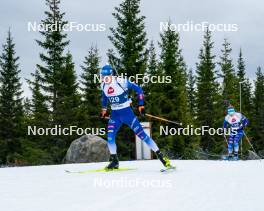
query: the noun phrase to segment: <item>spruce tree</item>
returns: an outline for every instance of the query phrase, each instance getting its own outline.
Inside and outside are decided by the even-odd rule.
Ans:
[[[155,50],[154,42],[152,41],[151,40],[150,45],[148,51],[148,58],[147,69],[145,75],[145,76],[149,77],[158,76],[158,65],[157,56]],[[151,84],[153,83],[147,83],[143,85],[145,100],[149,108],[153,108],[153,103],[156,104],[153,102],[153,98],[155,94],[155,88],[160,85],[157,83]],[[156,90],[157,92],[157,89]]]
[[[162,102],[161,97],[163,94],[162,88],[162,84],[158,83],[152,83],[150,82],[143,85],[145,99],[146,111],[151,114],[157,115],[158,116],[162,116],[161,106]],[[156,51],[153,40],[152,42],[151,40],[150,45],[148,51],[148,63],[147,70],[145,75],[150,78],[156,76],[154,77],[158,77],[162,78],[164,75],[162,69],[159,64],[157,57]],[[151,119],[147,119],[147,121],[153,121],[151,133],[154,140],[158,141],[159,146],[161,147],[165,145],[165,141],[161,139],[160,141],[160,129],[161,123],[158,121],[154,121]]]
[[[218,91],[217,74],[215,67],[216,66],[215,61],[215,56],[212,52],[214,43],[211,40],[211,32],[207,29],[205,33],[204,38],[203,45],[200,51],[199,57],[199,61],[197,64],[197,71],[196,69],[197,77],[196,79],[197,83],[197,92],[196,96],[197,104],[197,122],[199,127],[208,126],[212,128],[221,126],[216,123],[219,118],[216,114],[220,112],[217,109],[218,105],[217,103],[219,95]],[[201,146],[203,150],[208,151],[214,151],[216,144],[216,137],[211,136],[206,132],[201,138]]]
[[[109,38],[115,49],[110,49],[108,52],[109,61],[120,74],[122,73],[128,76],[134,76],[137,74],[145,74],[146,69],[147,65],[147,51],[146,47],[147,41],[145,29],[145,22],[144,24],[145,17],[140,14],[140,0],[123,0],[117,8],[116,6],[114,11],[113,16],[117,22],[116,27],[110,27],[111,35],[107,37]],[[134,136],[132,131],[125,129],[126,130],[121,129],[120,133],[122,137],[122,141],[116,143],[121,146],[119,148],[121,158],[131,159],[134,155]],[[137,106],[136,98],[134,94],[132,94],[133,102],[134,106]],[[141,85],[141,81],[137,82]]]
[[[186,66],[182,56],[180,47],[179,46],[179,35],[174,31],[169,29],[161,34],[161,40],[159,44],[161,49],[160,60],[160,66],[165,76],[171,76],[171,83],[166,83],[162,84],[163,89],[160,89],[160,95],[158,99],[162,114],[166,117],[182,123],[183,125],[192,124],[192,120],[190,114],[188,105],[187,90],[187,79]],[[170,136],[167,138],[167,142],[170,143],[169,149],[175,157],[183,157],[190,156],[189,148],[190,148],[189,144],[191,140],[191,137],[183,136]]]
[[[70,125],[74,125],[78,122],[79,116],[79,104],[80,102],[77,90],[78,85],[76,81],[76,76],[71,54],[69,53],[65,53],[65,49],[68,45],[67,35],[63,30],[63,28],[68,22],[64,20],[65,13],[61,12],[59,7],[60,3],[60,0],[46,0],[46,5],[48,6],[49,10],[45,12],[46,18],[40,22],[48,29],[40,32],[42,36],[42,40],[37,40],[38,45],[43,48],[44,52],[40,53],[40,57],[42,64],[37,64],[37,69],[39,72],[39,81],[41,85],[41,91],[45,97],[49,110],[51,123],[48,126],[54,127],[55,126],[67,127]],[[66,136],[59,136],[57,137],[53,136],[46,139],[49,140],[49,150],[54,156],[54,161],[60,163],[70,143],[74,137]],[[49,27],[53,25],[53,28]]]
[[[41,89],[40,74],[38,70],[36,70],[34,74],[31,74],[34,79],[31,81],[32,80],[27,80],[28,84],[29,83],[31,91],[32,91],[32,98],[30,101],[30,110],[32,114],[32,124],[40,127],[44,127],[50,124],[49,115],[48,106],[46,102],[46,98],[42,92]]]
[[[101,97],[100,84],[99,82],[95,80],[95,75],[99,76],[100,69],[99,66],[100,59],[99,56],[98,49],[97,47],[91,46],[88,52],[88,54],[84,59],[83,65],[81,66],[82,70],[81,79],[82,88],[81,86],[82,96],[82,105],[83,121],[82,125],[88,127],[86,126],[94,127],[100,125],[99,117],[101,101]]]
[[[21,106],[23,106],[24,114],[27,118],[28,117],[31,115],[31,107],[30,109],[31,105],[30,100],[27,96],[23,101],[23,105]]]
[[[195,118],[196,112],[196,90],[195,86],[196,78],[194,74],[193,73],[192,69],[189,69],[188,76],[187,86],[188,100],[190,111],[191,114],[193,118]]]
[[[186,115],[188,114],[188,106],[187,91],[186,87],[187,81],[186,65],[181,54],[181,50],[179,46],[179,34],[169,29],[162,34],[161,35],[161,39],[160,46],[161,50],[160,59],[160,64],[165,76],[170,76],[172,81],[171,83],[164,83],[163,85],[166,99],[171,101],[165,107],[163,112],[172,118],[176,120],[181,120],[185,122]]]
[[[44,128],[52,126],[49,112],[47,102],[47,98],[43,94],[41,89],[41,85],[39,71],[35,69],[35,73],[32,73],[32,80],[27,79],[30,89],[32,93],[32,97],[28,103],[28,112],[26,120],[27,120],[27,127],[31,127]],[[37,134],[35,135],[28,135],[22,145],[23,149],[23,158],[24,162],[31,165],[48,164],[53,164],[53,156],[50,149],[55,141],[51,138],[53,137],[39,135]]]
[[[148,51],[148,63],[147,70],[147,74],[153,75],[157,73],[158,65],[157,56],[155,47],[154,42],[155,41],[151,40],[150,45]]]
[[[63,126],[68,126],[73,125],[78,123],[76,117],[79,108],[80,102],[80,96],[78,92],[78,85],[76,73],[74,68],[74,64],[72,60],[72,56],[70,52],[66,53],[66,57],[61,74],[61,80],[62,84],[60,84],[58,91],[57,89],[58,102],[57,107],[58,109],[54,112],[58,112],[53,116],[57,117],[56,121]]]
[[[237,73],[238,81],[241,82],[241,101],[242,99],[241,109],[243,114],[250,118],[252,114],[252,97],[251,88],[252,90],[251,84],[249,80],[246,76],[245,62],[244,61],[242,54],[242,50],[240,49],[237,68],[238,69]],[[239,94],[240,93],[237,93],[238,97],[240,97]]]
[[[80,96],[78,92],[78,87],[77,78],[74,67],[74,64],[72,60],[72,56],[69,51],[66,55],[66,57],[61,74],[61,80],[62,84],[58,87],[57,92],[57,96],[58,98],[56,107],[58,108],[54,112],[54,117],[55,123],[58,123],[63,128],[68,128],[71,126],[79,126],[78,123],[80,118],[79,114],[80,102]],[[69,147],[71,143],[77,137],[76,133],[71,136],[67,136],[63,135],[56,137],[55,147],[52,149],[55,151],[56,159],[59,163],[64,156],[65,156],[66,152]]]
[[[21,146],[20,144],[21,138],[24,134],[23,127],[23,115],[22,100],[23,102],[21,84],[19,75],[20,73],[19,65],[18,63],[19,57],[16,56],[15,47],[11,33],[9,29],[6,42],[3,46],[3,51],[0,57],[0,141],[1,139],[0,146],[1,151],[0,156],[0,163],[2,164],[8,162],[15,163],[16,156],[20,151]]]
[[[64,82],[62,81],[63,75],[62,76],[65,61],[66,57],[64,54],[65,47],[70,43],[66,40],[67,34],[62,31],[62,27],[68,22],[64,20],[65,13],[62,13],[59,8],[60,0],[46,0],[46,5],[48,6],[49,10],[45,12],[46,18],[40,22],[47,28],[47,30],[39,31],[43,38],[43,40],[37,40],[38,45],[43,48],[44,52],[40,54],[40,58],[44,65],[38,64],[37,66],[39,73],[39,79],[46,98],[47,96],[54,124],[59,124],[58,120],[60,117],[55,116],[63,111],[57,111],[59,101],[60,101],[58,93],[61,88]],[[55,26],[53,29],[49,26]]]
[[[120,73],[125,73],[129,76],[133,75],[133,76],[139,73],[144,74],[146,69],[147,61],[147,51],[146,47],[147,41],[145,29],[144,16],[140,15],[140,0],[123,0],[119,7],[115,7],[115,11],[112,16],[117,20],[117,27],[110,27],[111,34],[109,38],[113,45],[116,51],[111,50],[108,52],[111,56],[117,66],[116,67]],[[117,55],[113,54],[114,51]]]
[[[235,70],[233,66],[232,60],[230,55],[232,50],[231,46],[230,48],[230,43],[225,39],[224,38],[223,49],[220,51],[222,52],[222,56],[220,57],[220,61],[219,63],[221,71],[221,77],[223,78],[223,82],[222,93],[223,99],[229,101],[232,105],[236,107],[239,105],[238,102],[237,96],[239,92],[238,84],[238,80],[236,76]]]
[[[255,86],[254,97],[254,112],[253,119],[252,123],[254,128],[254,142],[257,146],[257,148],[260,152],[261,150],[262,157],[264,154],[264,108],[264,74],[260,67],[258,67],[256,74]]]
[[[253,107],[252,102],[252,97],[251,88],[252,90],[251,84],[249,80],[246,76],[246,68],[244,60],[242,53],[242,50],[240,49],[238,58],[237,63],[237,70],[238,68],[237,75],[239,88],[239,92],[237,94],[237,98],[239,102],[239,108],[236,109],[240,111],[240,112],[248,118],[250,123],[247,127],[248,135],[251,136],[253,131],[251,130],[253,125],[252,124]],[[242,147],[240,148],[244,151],[247,151],[250,147],[248,143],[242,139],[241,142]],[[241,92],[241,97],[240,94],[240,90]],[[240,96],[241,98],[241,103],[240,100]]]

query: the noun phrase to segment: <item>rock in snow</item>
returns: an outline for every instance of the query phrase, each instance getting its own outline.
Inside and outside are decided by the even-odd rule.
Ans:
[[[99,162],[108,161],[109,159],[110,154],[107,147],[107,142],[101,138],[97,136],[91,135],[85,135],[73,141],[70,146],[66,154],[65,161],[65,163],[80,163]]]

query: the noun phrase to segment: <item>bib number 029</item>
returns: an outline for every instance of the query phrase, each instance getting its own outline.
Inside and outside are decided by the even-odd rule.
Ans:
[[[110,103],[118,103],[120,101],[119,97],[110,97],[109,99]]]

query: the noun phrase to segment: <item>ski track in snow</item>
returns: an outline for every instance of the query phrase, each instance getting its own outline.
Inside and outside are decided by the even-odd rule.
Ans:
[[[264,160],[260,161],[239,161],[235,162],[221,161],[172,161],[177,167],[176,171],[163,173],[159,171],[162,167],[159,161],[153,160],[151,161],[126,161],[120,163],[120,167],[125,167],[138,168],[134,171],[110,172],[104,172],[81,174],[68,174],[63,170],[81,171],[91,169],[103,168],[107,163],[73,164],[46,166],[24,167],[4,168],[0,169],[0,211],[95,211],[99,210],[116,211],[139,211],[143,210],[150,211],[248,211],[264,211],[264,197],[263,193],[264,189]]]

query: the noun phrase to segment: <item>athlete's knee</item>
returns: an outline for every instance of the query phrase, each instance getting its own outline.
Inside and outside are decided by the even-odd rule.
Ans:
[[[233,149],[233,145],[234,143],[233,138],[229,138],[228,141],[228,148],[229,150]]]
[[[148,145],[151,143],[151,138],[146,134],[142,140],[143,141]]]
[[[148,142],[150,137],[146,134],[144,130],[143,129],[139,131],[135,134],[141,139],[141,140],[147,143]]]
[[[228,143],[232,143],[233,145],[234,138],[235,137],[231,136],[228,138]]]
[[[237,151],[239,150],[239,144],[240,143],[236,142],[234,144],[234,150]]]
[[[233,145],[228,145],[228,150],[230,151],[231,150],[232,152],[233,148]]]
[[[145,132],[142,126],[136,117],[135,117],[130,125],[130,127],[134,132],[140,139],[148,144],[148,143],[150,139],[150,138]]]

